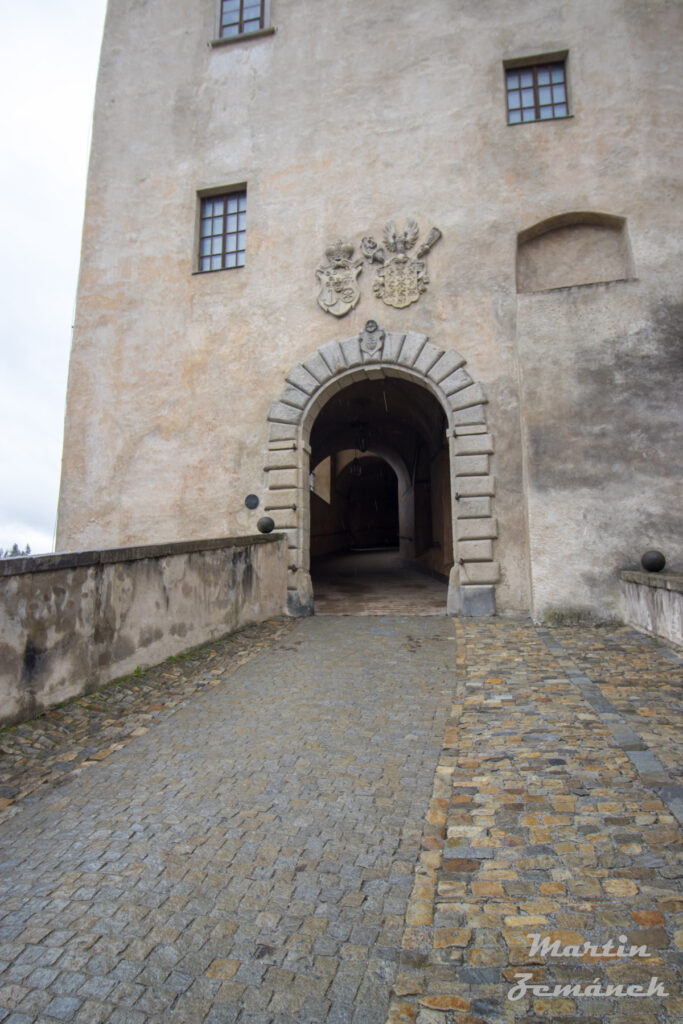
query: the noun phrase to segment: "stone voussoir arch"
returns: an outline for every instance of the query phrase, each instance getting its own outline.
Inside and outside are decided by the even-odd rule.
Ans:
[[[317,415],[332,395],[358,380],[399,377],[421,385],[434,395],[446,414],[450,460],[453,534],[455,561],[449,580],[447,614],[488,615],[495,614],[495,585],[499,578],[499,564],[494,558],[494,543],[497,537],[497,521],[493,514],[495,480],[490,468],[494,450],[486,419],[486,397],[482,386],[467,373],[465,358],[452,349],[441,349],[420,332],[401,333],[386,331],[370,320],[363,331],[342,341],[333,340],[321,346],[313,356],[294,366],[286,376],[286,385],[267,413],[269,433],[264,465],[265,479],[264,510],[272,517],[276,530],[288,536],[288,611],[295,616],[313,613],[313,594],[310,576],[310,515],[309,482],[310,434]]]

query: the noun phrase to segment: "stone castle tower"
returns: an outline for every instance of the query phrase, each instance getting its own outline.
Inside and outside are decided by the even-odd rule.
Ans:
[[[58,537],[61,549],[250,534],[264,513],[289,537],[288,603],[293,612],[311,610],[310,558],[348,546],[395,542],[405,557],[449,579],[449,610],[466,614],[514,613],[618,615],[617,571],[653,545],[680,559],[680,387],[682,326],[677,239],[683,218],[680,42],[683,7],[665,0],[580,0],[560,5],[544,0],[343,0],[109,0],[98,83],[67,409]]]

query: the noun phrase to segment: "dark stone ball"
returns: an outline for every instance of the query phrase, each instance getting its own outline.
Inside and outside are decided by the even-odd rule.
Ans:
[[[273,531],[275,524],[272,518],[268,516],[262,516],[258,521],[257,526],[258,530],[262,533],[267,534]]]
[[[659,572],[664,568],[666,561],[664,554],[657,550],[648,550],[643,555],[641,559],[641,564],[644,570],[648,572]]]

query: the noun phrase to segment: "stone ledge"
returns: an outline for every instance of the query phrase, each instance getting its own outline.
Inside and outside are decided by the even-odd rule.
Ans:
[[[212,550],[251,546],[257,544],[270,543],[283,536],[275,532],[267,535],[260,534],[237,537],[219,538],[93,550],[59,552],[52,554],[20,557],[0,560],[0,577],[120,562],[126,562],[148,558],[157,558],[166,556]]]
[[[683,573],[673,573],[669,572],[653,573],[642,570],[624,570],[620,572],[620,579],[625,582],[635,583],[643,586],[668,590],[674,592],[683,593]]]
[[[257,38],[275,34],[276,30],[276,26],[269,26],[262,29],[249,32],[239,33],[233,36],[222,37],[211,40],[209,45],[213,48],[219,48],[223,46],[242,42]]]

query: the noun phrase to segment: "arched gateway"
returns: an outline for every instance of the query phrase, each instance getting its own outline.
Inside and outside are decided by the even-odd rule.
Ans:
[[[313,613],[313,593],[310,574],[310,500],[309,483],[311,430],[320,411],[333,396],[356,381],[402,378],[426,389],[437,399],[446,416],[449,459],[454,562],[449,577],[447,613],[474,616],[495,614],[495,587],[500,569],[492,554],[498,526],[492,512],[495,483],[489,467],[494,448],[486,423],[486,401],[481,384],[474,382],[465,369],[465,359],[454,351],[437,348],[424,334],[387,332],[370,320],[359,335],[323,345],[310,359],[293,367],[286,377],[287,385],[269,409],[269,438],[265,461],[265,508],[275,522],[275,529],[287,535],[289,548],[288,607],[292,615],[305,615]]]

